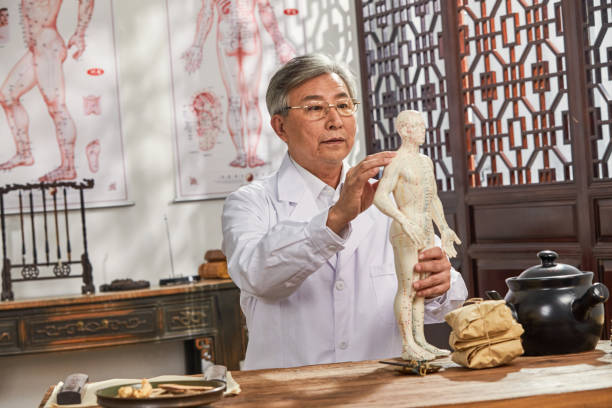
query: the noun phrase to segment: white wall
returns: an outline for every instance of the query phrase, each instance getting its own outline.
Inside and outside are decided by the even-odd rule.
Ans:
[[[87,210],[88,244],[96,288],[117,278],[146,279],[153,283],[170,275],[170,260],[163,216],[167,214],[172,242],[175,272],[185,275],[195,274],[206,250],[220,248],[222,239],[220,218],[223,200],[213,200],[175,204],[171,129],[172,124],[168,41],[164,0],[114,1],[116,38],[118,48],[121,107],[128,176],[128,194],[134,206]],[[14,357],[0,357],[0,407],[35,407],[50,384],[58,382],[71,372],[86,372],[93,381],[116,377],[143,377],[184,372],[183,342],[172,342]],[[313,38],[307,50],[326,53],[349,64],[355,73],[359,74],[354,5],[351,0],[306,0],[307,9],[299,12],[307,16],[306,33]],[[16,299],[79,294],[81,282],[76,279],[14,284]],[[365,155],[363,135],[359,132],[356,145],[348,161],[354,163]],[[363,129],[363,119],[359,112],[359,127]]]

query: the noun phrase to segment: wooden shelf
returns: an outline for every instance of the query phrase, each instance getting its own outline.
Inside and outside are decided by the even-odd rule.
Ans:
[[[0,356],[49,352],[63,350],[75,350],[135,343],[174,340],[190,340],[187,346],[189,371],[194,372],[198,370],[202,358],[237,369],[244,350],[238,288],[229,280],[206,280],[197,283],[156,288],[78,296],[19,300],[0,303]]]

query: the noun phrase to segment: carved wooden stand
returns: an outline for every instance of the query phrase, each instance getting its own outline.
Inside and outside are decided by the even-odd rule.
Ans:
[[[62,182],[27,184],[23,185],[13,184],[0,187],[0,215],[3,255],[1,300],[14,300],[14,294],[11,287],[13,282],[35,281],[51,279],[78,278],[83,278],[82,294],[95,293],[92,275],[92,267],[88,257],[83,189],[91,189],[95,182],[91,179],[86,179],[79,183],[73,182]],[[19,205],[20,229],[22,241],[22,262],[12,265],[7,253],[6,226],[4,203],[4,195],[14,191],[19,193]],[[72,260],[67,204],[67,190],[70,188],[78,190],[80,198],[80,209],[82,229],[83,251],[80,260]],[[38,261],[33,195],[34,190],[40,190],[42,201],[42,214],[44,225],[45,261]],[[46,200],[47,190],[53,199],[53,213],[55,224],[55,237],[57,252],[55,261],[51,261],[49,244],[47,218],[47,205]],[[63,192],[63,202],[64,224],[66,232],[65,252],[68,260],[62,260],[61,246],[59,236],[59,228],[57,202],[57,195],[61,187]],[[23,197],[26,193],[29,198],[29,216],[31,227],[32,246],[30,251],[26,250],[24,223]],[[53,274],[49,276],[39,276],[39,267],[53,267]],[[82,267],[82,275],[71,274],[70,265],[79,263]],[[11,275],[11,270],[21,268],[22,278],[14,279]],[[31,256],[31,262],[26,262],[26,255]]]

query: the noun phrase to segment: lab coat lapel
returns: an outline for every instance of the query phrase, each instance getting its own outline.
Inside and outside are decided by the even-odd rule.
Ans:
[[[277,197],[284,209],[283,219],[289,218],[294,221],[308,221],[319,213],[315,200],[309,192],[307,185],[300,174],[291,161],[287,153],[277,174]],[[327,260],[328,265],[336,270],[335,257]]]
[[[345,245],[345,248],[339,252],[339,258],[337,268],[340,272],[345,264],[346,266],[348,262],[351,259],[360,243],[368,236],[370,231],[374,224],[370,211],[366,211],[362,213],[351,222],[351,227],[352,231],[348,240]]]
[[[277,180],[277,193],[278,201],[284,204],[286,212],[283,218],[289,218],[295,221],[307,221],[317,214],[318,210],[316,204],[312,195],[308,193],[308,189],[303,179],[289,158],[288,154],[286,154],[278,173]]]

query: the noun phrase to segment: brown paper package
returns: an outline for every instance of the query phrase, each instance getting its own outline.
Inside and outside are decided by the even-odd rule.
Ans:
[[[483,368],[494,367],[508,363],[524,352],[520,337],[524,331],[521,325],[513,318],[510,310],[503,300],[492,300],[472,299],[465,303],[472,303],[457,309],[447,314],[445,319],[452,329],[449,340],[449,345],[454,349],[451,359],[456,363],[469,368]]]

